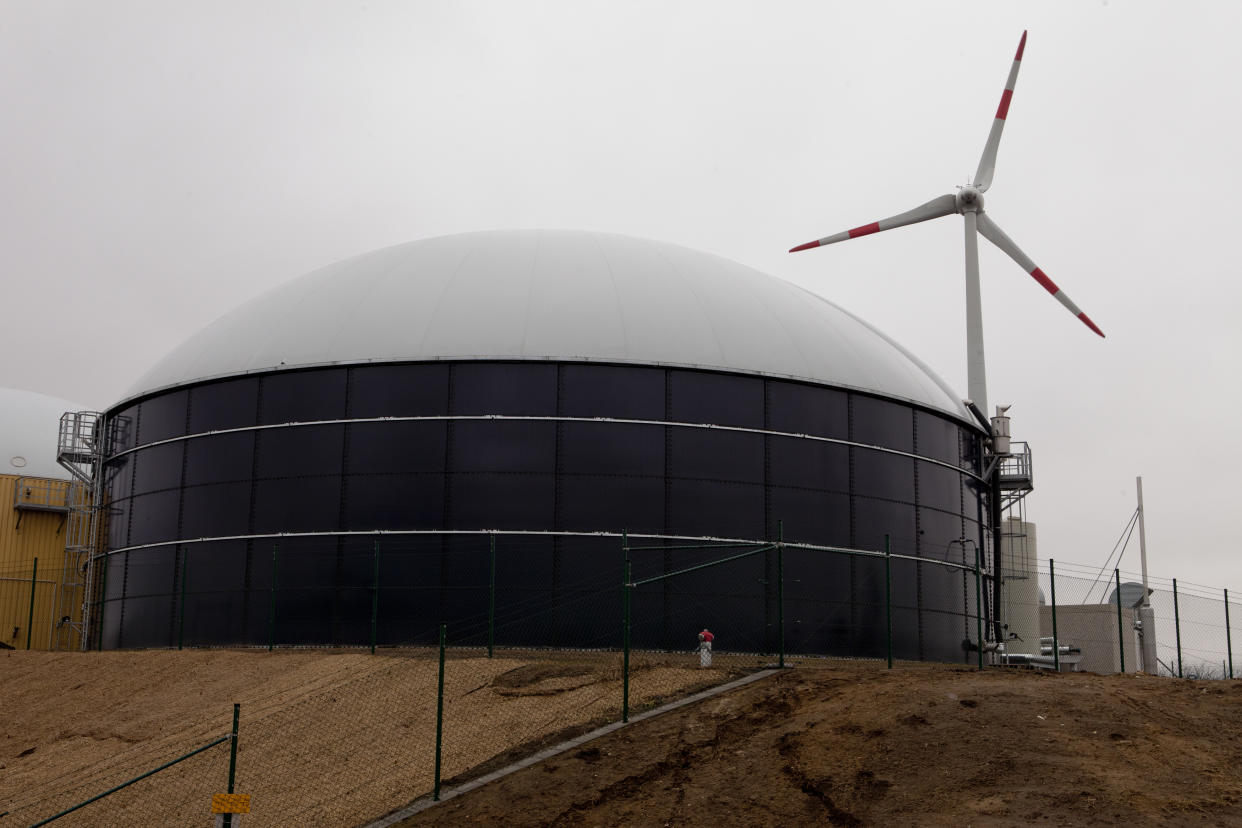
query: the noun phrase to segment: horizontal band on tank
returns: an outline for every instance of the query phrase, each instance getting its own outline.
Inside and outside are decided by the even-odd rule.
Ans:
[[[441,415],[349,418],[267,424],[215,430],[154,441],[109,455],[105,462],[148,448],[217,435],[310,426],[341,425],[364,423],[434,421],[518,421],[627,424],[725,431],[800,439],[864,449],[919,460],[961,473],[980,482],[986,482],[983,477],[967,469],[934,458],[890,448],[841,439],[793,432],[785,432],[738,426],[639,419],[592,417],[575,417],[489,414],[485,415]]]
[[[408,530],[373,529],[312,532],[264,533],[181,539],[123,547],[94,556],[92,560],[97,561],[119,553],[169,546],[244,540],[321,537],[365,537],[374,536],[497,535],[604,538],[688,541],[705,544],[770,546],[829,552],[861,557],[915,561],[943,566],[947,568],[973,572],[974,566],[939,559],[869,550],[811,544],[803,542],[763,540],[706,536],[668,535],[645,533],[625,533],[613,531],[504,530],[496,529],[448,530],[444,529]],[[661,551],[656,548],[644,551]]]

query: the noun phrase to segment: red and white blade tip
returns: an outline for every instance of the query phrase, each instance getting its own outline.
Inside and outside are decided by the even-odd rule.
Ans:
[[[1027,31],[1024,29],[1014,60],[1019,62],[1022,58],[1027,38]]]
[[[798,252],[814,248],[820,246],[820,242],[818,240],[799,245],[792,248],[787,252]]]

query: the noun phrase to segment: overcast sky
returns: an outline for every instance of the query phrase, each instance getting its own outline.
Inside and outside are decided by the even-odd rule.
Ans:
[[[1135,509],[1134,477],[1144,475],[1151,573],[1242,591],[1236,500],[1242,444],[1236,425],[1242,296],[1235,243],[1242,129],[1237,41],[1242,5],[1234,3],[862,3],[72,2],[0,2],[0,243],[7,296],[0,382],[107,408],[162,354],[214,318],[270,287],[341,258],[413,239],[479,229],[561,226],[662,239],[721,255],[807,287],[871,322],[916,353],[966,397],[962,220],[955,216],[791,256],[790,246],[897,213],[961,186],[973,175],[1021,32],[1031,31],[986,210],[1109,336],[1094,336],[1002,253],[980,241],[990,403],[1012,403],[1013,435],[1034,447],[1036,487],[1027,514],[1039,526],[1039,557],[1099,566]],[[1138,569],[1137,534],[1121,568]]]

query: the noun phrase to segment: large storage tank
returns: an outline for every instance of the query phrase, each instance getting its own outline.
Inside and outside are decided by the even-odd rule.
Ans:
[[[979,482],[982,432],[952,391],[919,360],[869,325],[818,296],[734,262],[668,244],[598,233],[517,230],[446,236],[378,250],[293,280],[216,321],[157,363],[110,412],[104,495],[108,521],[103,640],[106,647],[229,644],[364,644],[376,596],[381,644],[430,639],[439,622],[476,629],[491,575],[486,530],[551,533],[498,537],[496,611],[511,622],[497,633],[497,643],[615,646],[622,558],[619,538],[595,532],[764,539],[783,521],[786,539],[877,550],[891,534],[894,553],[962,562],[964,539],[984,543],[984,489]],[[787,646],[795,651],[864,655],[883,654],[884,563],[789,549],[785,558]],[[636,643],[678,648],[713,616],[720,640],[760,650],[774,643],[775,556],[760,556],[636,595]],[[962,639],[973,638],[974,577],[940,565],[893,561],[898,657],[962,660]],[[635,555],[635,577],[676,569],[709,553],[674,549]],[[371,595],[379,542],[379,596]]]

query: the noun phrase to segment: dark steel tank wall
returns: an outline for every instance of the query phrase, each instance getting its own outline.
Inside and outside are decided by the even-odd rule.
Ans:
[[[868,395],[789,381],[688,370],[589,364],[519,363],[427,363],[326,368],[239,378],[168,391],[111,413],[113,439],[106,465],[107,545],[103,639],[106,647],[267,643],[274,617],[277,644],[361,644],[368,641],[376,538],[333,536],[342,530],[461,529],[596,531],[773,538],[782,520],[786,540],[880,550],[888,533],[894,553],[963,561],[962,536],[982,544],[982,491],[959,468],[979,471],[979,434],[939,415]],[[617,539],[500,537],[496,614],[511,619],[498,643],[616,646],[622,554]],[[441,619],[474,632],[487,603],[489,554],[486,537],[381,536],[380,642],[428,641]],[[775,649],[776,557],[768,554],[635,591],[635,644],[678,648],[693,643],[693,632],[715,623],[723,647]],[[878,657],[885,651],[883,562],[791,549],[785,551],[786,643],[789,650]],[[962,661],[962,639],[973,638],[974,578],[933,564],[893,561],[893,617],[898,657]],[[292,422],[445,415],[592,417],[722,425],[848,440],[853,447],[792,436],[639,423],[448,419],[287,425]],[[634,578],[648,577],[714,555],[690,550],[634,553]],[[235,538],[283,532],[326,533],[312,538]],[[917,457],[875,451],[865,445],[894,449]]]

